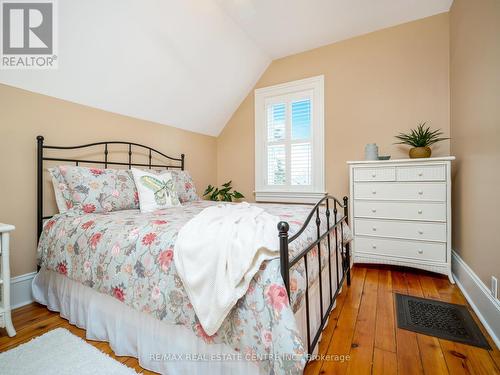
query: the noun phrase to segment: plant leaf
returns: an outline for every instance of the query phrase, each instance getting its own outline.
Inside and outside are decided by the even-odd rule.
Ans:
[[[203,195],[204,196],[208,196],[208,199],[214,201],[224,201],[231,202],[235,199],[239,199],[244,198],[243,194],[237,191],[231,192],[232,188],[231,185],[233,180],[231,180],[221,185],[223,186],[220,188],[210,185],[207,187]]]
[[[210,197],[210,200],[214,201],[218,201],[219,190],[220,189],[216,188],[215,189],[212,193]]]
[[[237,191],[235,191],[234,190],[233,195],[235,199],[239,199],[244,198],[244,195]]]
[[[208,186],[203,194],[203,196],[205,196],[209,194],[209,193],[213,191],[214,187],[212,185],[208,185]]]
[[[449,139],[449,138],[440,137],[444,134],[441,129],[431,130],[430,126],[426,126],[426,122],[418,124],[417,129],[411,129],[409,133],[400,133],[394,137],[400,141],[394,144],[405,144],[414,147],[424,147],[429,146],[438,142]]]

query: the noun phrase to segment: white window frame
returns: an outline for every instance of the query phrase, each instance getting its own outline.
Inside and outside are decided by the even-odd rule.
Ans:
[[[270,202],[315,203],[325,195],[324,138],[324,75],[313,77],[262,88],[256,89],[254,94],[255,98],[255,195],[257,201]],[[267,137],[266,104],[275,97],[294,94],[303,91],[312,91],[312,111],[311,115],[312,121],[312,184],[308,186],[289,186],[267,185]],[[288,152],[287,157],[291,157]]]

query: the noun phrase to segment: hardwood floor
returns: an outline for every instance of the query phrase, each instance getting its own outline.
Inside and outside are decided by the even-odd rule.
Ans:
[[[457,287],[450,284],[446,278],[429,273],[406,269],[380,266],[356,266],[353,270],[352,286],[339,296],[336,309],[332,313],[319,346],[319,354],[331,356],[323,360],[313,361],[307,365],[305,375],[330,374],[372,374],[377,375],[406,374],[500,374],[500,352],[474,315],[494,350],[490,351],[399,329],[396,325],[393,292],[426,297],[454,303],[467,304],[465,299]],[[4,330],[0,328],[0,352],[10,349],[57,327],[64,327],[81,338],[85,338],[85,331],[70,324],[56,313],[48,311],[44,306],[34,303],[13,311],[13,321],[18,334],[10,339]],[[135,358],[127,357],[116,357],[107,343],[86,340],[91,344],[126,365],[146,374],[153,374],[152,372],[142,369]]]
[[[397,327],[393,292],[435,299],[465,305],[468,304],[457,286],[450,284],[446,277],[421,271],[393,267],[377,266],[358,266],[353,269],[354,277],[350,288],[339,298],[337,308],[332,314],[319,347],[319,354],[351,356],[349,361],[314,361],[307,366],[305,375],[328,374],[372,374],[377,375],[406,374],[500,374],[500,352],[495,345],[475,315],[474,317],[494,350],[490,351],[400,329]]]

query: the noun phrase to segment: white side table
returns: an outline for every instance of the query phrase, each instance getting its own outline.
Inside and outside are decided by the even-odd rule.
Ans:
[[[11,319],[10,294],[10,276],[9,253],[9,242],[10,232],[16,228],[12,225],[0,223],[0,257],[1,261],[0,266],[0,294],[1,298],[0,303],[0,327],[5,327],[9,336],[11,337],[17,335]]]

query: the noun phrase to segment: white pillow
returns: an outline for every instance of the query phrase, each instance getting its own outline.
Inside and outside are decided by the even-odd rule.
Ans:
[[[150,173],[136,168],[132,168],[132,172],[138,193],[140,210],[144,213],[180,205],[180,202],[176,193],[172,174],[168,171],[159,174],[157,173]]]

